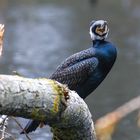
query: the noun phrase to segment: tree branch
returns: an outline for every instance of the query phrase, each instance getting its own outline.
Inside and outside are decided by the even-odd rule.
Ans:
[[[94,125],[93,127],[92,117],[87,106],[83,100],[73,91],[71,91],[65,86],[55,81],[43,78],[44,79],[34,79],[24,78],[19,76],[1,75],[0,76],[0,114],[10,115],[14,116],[27,118],[45,121],[51,126],[54,134],[54,139],[69,140],[81,139],[86,140],[95,140]]]
[[[113,134],[117,124],[125,117],[129,114],[136,110],[139,110],[140,108],[140,96],[138,96],[134,98],[124,104],[113,111],[98,119],[95,124],[96,134],[97,132],[97,138],[100,140],[111,140],[112,134]]]
[[[0,24],[0,57],[2,55],[3,43],[4,32],[5,28],[4,30],[4,25],[2,24]]]

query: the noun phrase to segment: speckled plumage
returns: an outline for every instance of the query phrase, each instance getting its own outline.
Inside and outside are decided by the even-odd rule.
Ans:
[[[90,27],[90,31],[91,39],[93,39],[93,45],[89,48],[80,52],[77,53],[69,57],[63,62],[58,67],[55,72],[54,72],[50,78],[55,80],[63,84],[65,84],[70,88],[68,89],[74,90],[78,93],[80,97],[85,98],[97,88],[104,79],[112,67],[116,59],[117,54],[115,46],[111,43],[104,40],[107,36],[109,30],[107,27],[107,22],[102,20],[98,20],[100,21],[93,21]],[[34,121],[31,120],[26,126],[24,130],[28,133],[33,131],[39,126],[40,122],[41,121]],[[98,28],[97,32],[96,33],[96,28]]]
[[[68,85],[69,88],[73,90],[74,90],[79,86],[84,83],[88,76],[94,71],[98,64],[98,62],[97,58],[94,57],[94,49],[90,48],[89,49],[82,51],[71,56],[64,61],[57,69],[55,73],[54,72],[50,78],[60,82],[61,83]]]

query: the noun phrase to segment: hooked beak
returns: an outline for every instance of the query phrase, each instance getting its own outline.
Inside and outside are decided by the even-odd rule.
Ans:
[[[96,31],[99,35],[103,35],[106,31],[107,33],[107,25],[105,24],[100,27],[98,27],[97,26]]]
[[[97,28],[97,31],[103,33],[104,33],[105,29],[105,25],[104,25],[99,28]]]

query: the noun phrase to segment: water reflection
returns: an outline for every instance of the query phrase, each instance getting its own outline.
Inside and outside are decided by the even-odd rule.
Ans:
[[[34,76],[47,76],[50,74],[50,70],[55,67],[55,63],[61,61],[61,59],[59,60],[59,56],[62,56],[62,54],[65,54],[66,47],[64,46],[69,46],[69,41],[67,37],[67,33],[68,33],[70,29],[68,28],[70,23],[69,19],[70,13],[68,10],[59,8],[54,6],[49,6],[45,5],[47,6],[43,6],[15,7],[10,9],[8,15],[7,20],[11,23],[9,28],[14,29],[9,33],[8,38],[9,39],[13,36],[13,40],[16,40],[12,42],[15,50],[13,56],[13,62],[11,67],[13,67],[10,69],[15,69],[21,73],[25,74],[25,75],[33,77]],[[60,51],[60,46],[63,51],[64,52]],[[68,30],[63,30],[66,29]]]
[[[62,0],[58,1],[54,0],[43,1],[45,0],[37,1],[25,1],[23,0],[19,1],[15,0],[11,1],[5,0],[0,0],[0,21],[6,24],[5,44],[4,53],[0,63],[1,66],[0,73],[11,73],[12,70],[16,70],[23,75],[30,77],[48,77],[54,71],[58,64],[68,56],[76,52],[86,48],[91,45],[88,32],[89,22],[93,19],[104,19],[109,21],[110,31],[109,37],[111,41],[118,45],[118,52],[119,52],[117,61],[112,71],[106,79],[96,91],[86,99],[86,101],[95,119],[112,110],[126,101],[140,93],[139,86],[140,68],[139,64],[140,56],[140,47],[139,42],[140,32],[139,27],[140,19],[139,15],[140,3],[139,1],[125,0],[112,1],[108,0],[104,2],[99,0],[94,7],[91,5],[90,1],[73,0],[71,1]],[[128,140],[128,137],[137,140],[139,139],[139,131],[134,124],[134,113],[131,116],[123,120],[114,136],[114,140]],[[30,134],[32,139],[51,139],[51,136],[49,132],[49,127],[43,129],[39,129],[34,133]],[[10,130],[16,137],[16,139],[26,139],[25,136],[20,136],[15,123],[11,121]],[[26,120],[20,119],[24,126]],[[131,131],[131,134],[128,132]]]

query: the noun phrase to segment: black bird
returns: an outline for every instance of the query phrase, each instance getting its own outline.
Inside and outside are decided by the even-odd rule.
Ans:
[[[87,49],[77,53],[69,57],[63,62],[58,67],[55,72],[54,72],[50,78],[55,80],[63,84],[64,84],[68,85],[69,89],[74,90],[84,99],[92,92],[93,92],[104,79],[112,67],[116,59],[117,53],[115,46],[111,43],[107,41],[106,40],[109,31],[108,26],[106,21],[102,20],[97,20],[99,21],[92,21],[90,25],[90,31],[89,31],[93,44],[90,48]],[[34,131],[39,126],[40,122],[41,121],[32,120],[30,121],[29,121],[25,128],[21,133],[23,134],[24,132],[28,133]]]

